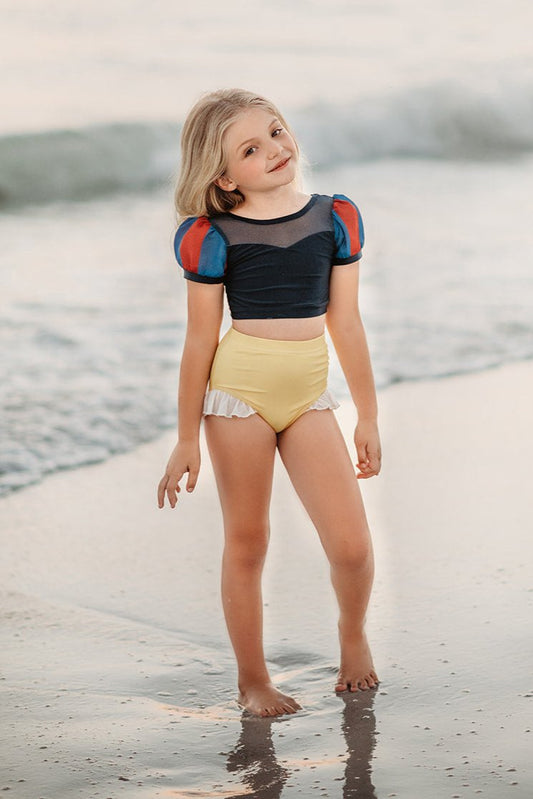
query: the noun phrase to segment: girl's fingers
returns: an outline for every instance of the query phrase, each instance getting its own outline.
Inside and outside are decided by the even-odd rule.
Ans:
[[[379,474],[381,466],[381,459],[378,453],[369,453],[369,457],[364,460],[359,460],[356,467],[361,471],[357,475],[358,479],[365,479]]]
[[[368,456],[366,448],[366,445],[356,444],[356,448],[358,460],[358,464],[364,464],[368,462]]]
[[[164,475],[160,481],[158,485],[157,498],[158,496],[158,505],[161,509],[164,504],[164,499],[166,487],[169,479],[167,475]]]
[[[188,478],[186,488],[187,492],[192,492],[196,485],[198,477],[199,471],[198,467],[195,469],[190,469],[188,474]]]
[[[160,482],[158,488],[158,504],[161,509],[164,505],[165,492],[171,507],[175,507],[177,500],[177,493],[180,493],[179,481],[182,479],[183,473],[176,478],[172,478],[169,475],[165,475]]]
[[[169,479],[169,484],[167,485],[166,492],[169,502],[172,508],[176,506],[178,499],[177,494],[179,494],[181,490],[178,481]],[[179,478],[180,481],[183,475],[182,474]]]
[[[176,507],[177,501],[177,493],[179,493],[179,487],[173,490],[173,489],[169,487],[166,492],[169,503],[172,508]]]
[[[372,443],[365,440],[362,442],[356,443],[356,448],[358,459],[357,468],[364,472],[378,473],[381,465],[381,452],[379,447],[374,450]]]
[[[381,466],[381,454],[377,452],[372,454],[372,451],[369,455],[369,459],[370,467],[375,474],[379,473]]]

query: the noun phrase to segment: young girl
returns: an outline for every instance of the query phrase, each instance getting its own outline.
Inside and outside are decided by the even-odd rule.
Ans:
[[[331,576],[340,609],[339,630],[341,657],[335,691],[369,690],[378,684],[363,626],[373,578],[373,559],[370,535],[354,468],[332,410],[338,406],[327,390],[328,355],[324,332],[326,323],[358,412],[355,436],[360,479],[379,474],[381,460],[375,390],[366,339],[358,308],[358,263],[363,243],[362,221],[354,203],[342,195],[305,195],[298,186],[298,144],[278,109],[266,99],[245,90],[220,90],[202,97],[192,109],[183,127],[181,172],[176,192],[177,212],[182,222],[175,236],[175,253],[188,281],[188,324],[180,371],[178,406],[178,439],[158,488],[158,505],[163,508],[165,495],[174,509],[183,476],[188,473],[186,488],[190,493],[196,485],[200,465],[199,434],[202,415],[224,519],[225,543],[222,567],[222,599],[227,626],[238,664],[239,705],[256,715],[271,716],[297,712],[301,705],[272,685],[263,654],[261,576],[269,538],[269,505],[276,448],[295,488],[316,527],[331,568]],[[233,324],[219,343],[225,287]]]

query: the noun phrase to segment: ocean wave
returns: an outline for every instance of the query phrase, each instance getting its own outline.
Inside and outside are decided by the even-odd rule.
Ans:
[[[473,88],[465,84],[440,83],[397,93],[361,99],[342,105],[320,102],[288,114],[309,163],[315,168],[340,166],[345,163],[402,157],[448,159],[490,159],[507,158],[533,150],[533,93],[530,86],[497,84],[482,88]],[[57,130],[0,137],[0,204],[4,207],[46,202],[78,200],[124,191],[141,191],[172,182],[179,158],[179,125],[165,122],[100,125],[74,130]]]
[[[304,145],[304,149],[313,166],[330,168],[338,164],[386,158],[411,157],[416,158],[485,160],[507,158],[533,150],[533,92],[530,86],[493,86],[482,90],[463,85],[441,83],[387,96],[367,98],[359,104],[341,107],[322,102],[294,116],[294,125]]]
[[[56,130],[0,137],[0,206],[16,206],[57,201],[85,200],[104,195],[127,191],[143,191],[170,181],[175,168],[179,149],[179,126],[168,123],[123,123],[87,127],[74,130]]]

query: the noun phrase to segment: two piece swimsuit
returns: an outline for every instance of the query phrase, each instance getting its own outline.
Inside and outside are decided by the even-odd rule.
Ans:
[[[273,219],[261,220],[224,213],[211,217],[190,217],[179,226],[174,239],[175,255],[187,279],[204,283],[224,283],[232,319],[308,318],[325,314],[329,300],[329,285],[332,267],[359,261],[364,240],[363,224],[357,206],[345,196],[313,194],[305,206],[296,213]],[[211,368],[209,387],[204,404],[204,415],[245,416],[257,413],[277,432],[284,430],[307,410],[339,407],[327,389],[329,359],[325,336],[302,341],[268,339],[242,334],[231,327],[219,343]]]

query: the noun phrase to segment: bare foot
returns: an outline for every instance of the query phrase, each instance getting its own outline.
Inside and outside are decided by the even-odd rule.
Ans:
[[[287,714],[292,714],[302,708],[292,697],[285,695],[276,689],[272,683],[249,686],[240,691],[238,701],[239,705],[253,714],[262,717],[272,717]]]
[[[379,681],[373,665],[370,649],[364,632],[357,636],[350,634],[349,638],[343,636],[341,631],[341,665],[339,670],[335,687],[335,692],[366,690],[377,687]]]

